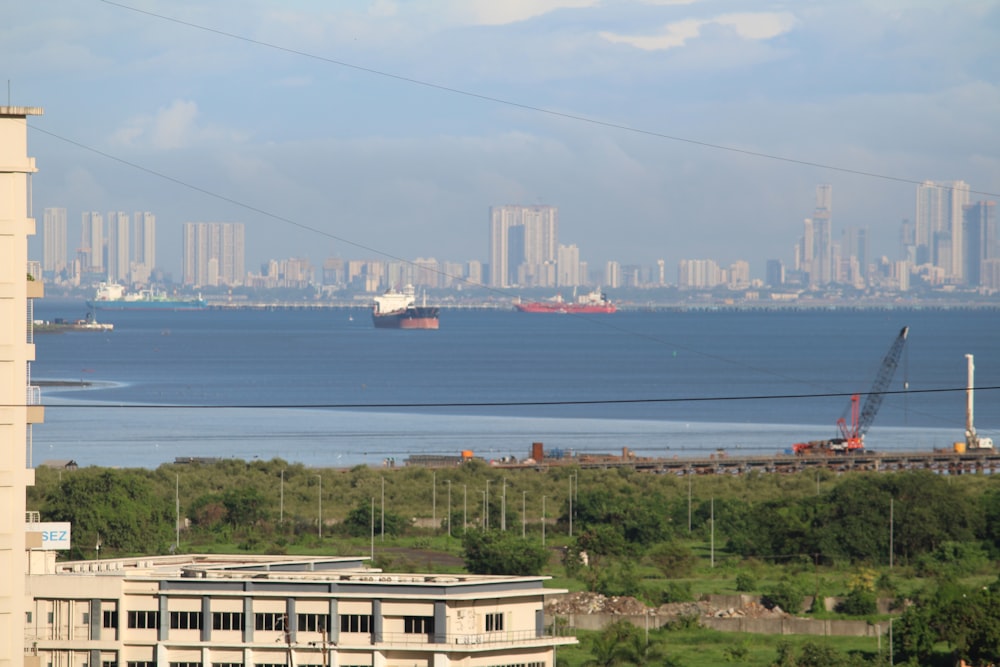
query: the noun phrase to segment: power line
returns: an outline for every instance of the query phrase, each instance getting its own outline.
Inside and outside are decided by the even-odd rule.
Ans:
[[[924,181],[848,167],[843,167],[819,162],[729,146],[632,126],[613,121],[605,121],[573,113],[560,111],[445,85],[377,69],[284,46],[142,9],[110,0],[99,0],[106,4],[161,20],[274,50],[393,80],[492,103],[507,106],[563,119],[686,144],[753,157],[842,173],[914,185],[925,185]],[[1000,198],[1000,194],[986,191],[967,190],[971,194]],[[952,188],[935,183],[936,187]]]
[[[445,408],[525,407],[651,404],[780,400],[832,398],[848,397],[864,392],[833,392],[825,393],[700,397],[575,400],[541,401],[451,402],[365,403],[276,404],[136,404],[88,403],[45,405],[46,409],[112,408],[117,409],[164,409],[168,410],[183,409],[211,410],[220,409],[362,409],[421,408],[426,409]],[[953,393],[966,391],[967,387],[885,391],[881,395]],[[976,391],[1000,390],[1000,386],[975,387]],[[26,407],[22,405],[5,405],[4,407]]]

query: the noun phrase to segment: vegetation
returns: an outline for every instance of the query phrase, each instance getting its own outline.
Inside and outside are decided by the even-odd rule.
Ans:
[[[875,601],[896,598],[893,641],[896,663],[951,664],[959,656],[976,665],[1000,661],[1000,582],[996,581],[1000,544],[1000,481],[985,475],[947,477],[924,472],[777,475],[709,476],[684,479],[623,469],[593,470],[570,466],[547,469],[496,469],[477,461],[448,469],[394,468],[311,469],[277,459],[164,465],[155,470],[38,469],[27,502],[44,520],[73,522],[73,559],[169,552],[233,552],[371,554],[382,569],[552,575],[555,587],[637,597],[649,605],[692,600],[706,593],[751,593],[783,609],[828,618],[859,618],[888,626]],[[630,628],[618,628],[559,655],[570,664],[662,664],[833,665],[882,664],[890,647],[886,636],[879,655],[873,639],[814,642],[794,639],[787,645],[749,635],[723,635],[697,626],[678,621],[670,630],[652,628],[639,647]]]

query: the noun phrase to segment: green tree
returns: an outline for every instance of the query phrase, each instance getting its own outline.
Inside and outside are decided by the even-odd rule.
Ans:
[[[363,502],[350,511],[344,522],[344,527],[351,536],[362,537],[370,535],[373,529],[372,522],[373,517],[371,504]],[[389,511],[384,512],[384,535],[399,536],[405,533],[407,526],[406,520],[399,514]],[[383,534],[383,515],[377,507],[374,514],[374,534],[378,536]]]
[[[227,521],[234,527],[243,527],[250,528],[267,519],[266,503],[265,499],[257,489],[251,486],[239,486],[228,489],[222,496],[222,503],[226,510]]]
[[[549,560],[549,551],[536,540],[523,538],[511,532],[492,530],[487,532],[471,531],[463,535],[463,557],[467,571],[476,574],[527,575],[538,575]]]
[[[163,497],[155,494],[145,471],[87,468],[65,475],[62,482],[48,493],[43,511],[44,518],[53,521],[67,521],[73,524],[73,558],[83,558],[89,556],[100,540],[102,555],[150,553],[164,553],[174,538],[174,505]]]
[[[690,575],[693,571],[697,560],[691,550],[677,541],[659,543],[650,549],[646,557],[660,572],[666,578],[682,578]]]

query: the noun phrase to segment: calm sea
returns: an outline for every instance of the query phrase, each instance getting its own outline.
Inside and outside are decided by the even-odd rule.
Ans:
[[[49,459],[72,459],[83,465],[154,467],[182,456],[280,458],[309,465],[346,466],[404,460],[410,454],[455,454],[467,448],[484,457],[527,456],[532,442],[579,453],[619,453],[624,446],[643,456],[686,456],[726,449],[730,454],[784,452],[793,442],[835,436],[837,419],[845,414],[849,397],[799,397],[868,391],[889,347],[903,326],[910,326],[909,339],[891,389],[908,393],[887,395],[867,439],[869,449],[932,449],[963,438],[965,414],[966,353],[975,354],[978,387],[1000,387],[1000,312],[947,310],[763,312],[629,312],[600,316],[538,315],[491,311],[443,311],[439,331],[375,331],[366,311],[254,311],[101,313],[115,331],[37,334],[33,379],[91,382],[87,389],[45,388],[46,420],[33,429],[33,464]],[[976,426],[984,435],[1000,436],[1000,391],[983,389],[976,392]],[[36,304],[35,318],[82,317],[83,303],[45,300]]]

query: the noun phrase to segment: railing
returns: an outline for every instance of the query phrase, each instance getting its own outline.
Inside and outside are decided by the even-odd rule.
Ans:
[[[423,645],[438,646],[449,645],[476,646],[521,643],[535,643],[553,639],[560,639],[562,635],[539,633],[533,630],[521,630],[517,631],[463,634],[445,634],[440,641],[434,642],[435,635],[424,633],[418,634],[410,633],[384,632],[376,639],[375,644],[384,644],[414,646]]]
[[[26,388],[26,405],[30,406],[41,405],[41,389],[39,386],[29,385]]]

